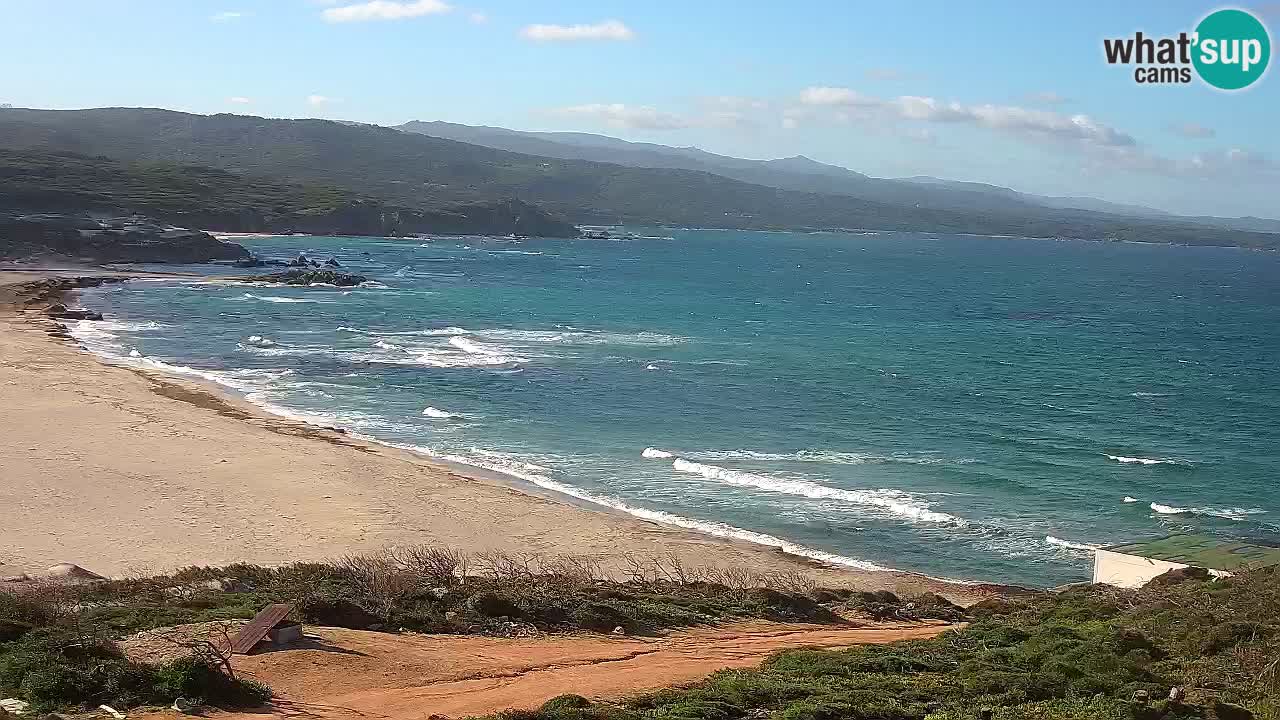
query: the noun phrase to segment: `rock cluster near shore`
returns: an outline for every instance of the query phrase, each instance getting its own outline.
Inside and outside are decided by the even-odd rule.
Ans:
[[[257,282],[269,282],[297,286],[322,285],[330,285],[340,287],[353,287],[369,281],[365,276],[338,272],[333,270],[311,269],[296,269],[285,272],[246,277],[245,280]]]

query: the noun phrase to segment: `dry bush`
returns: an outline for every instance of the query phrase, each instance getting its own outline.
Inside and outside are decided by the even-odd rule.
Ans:
[[[460,550],[430,546],[418,545],[401,548],[391,548],[388,553],[403,569],[423,580],[438,586],[451,587],[458,583],[465,574],[468,564],[468,555]]]
[[[376,605],[367,609],[381,615],[387,615],[394,609],[400,600],[422,587],[422,578],[406,569],[398,560],[395,553],[389,549],[367,553],[347,555],[334,562],[334,566],[359,587],[362,594]]]

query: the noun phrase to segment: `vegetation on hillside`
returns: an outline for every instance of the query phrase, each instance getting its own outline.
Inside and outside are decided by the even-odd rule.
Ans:
[[[457,204],[426,211],[392,205],[351,190],[317,182],[303,183],[235,173],[210,167],[145,160],[124,160],[59,151],[7,150],[0,147],[0,212],[91,212],[142,215],[179,226],[227,231],[389,235],[421,232],[577,236],[577,229],[528,204],[497,198],[481,204]]]
[[[892,594],[818,590],[801,575],[758,576],[748,571],[684,567],[678,561],[630,559],[621,566],[631,580],[605,580],[595,562],[570,558],[552,559],[494,553],[470,554],[423,546],[355,556],[328,563],[302,563],[274,569],[251,565],[188,569],[167,576],[66,586],[42,585],[0,593],[0,696],[24,698],[41,710],[108,703],[120,708],[171,701],[179,695],[225,706],[261,703],[270,690],[231,676],[215,655],[203,654],[154,667],[128,660],[114,642],[137,632],[188,623],[245,619],[270,602],[294,602],[298,619],[309,623],[369,630],[509,634],[543,631],[645,632],[743,618],[839,623],[852,616],[886,619],[971,619],[971,624],[931,639],[835,651],[799,650],[780,653],[759,669],[723,671],[689,687],[664,690],[613,703],[595,703],[569,695],[554,699],[540,710],[504,712],[499,720],[838,720],[972,720],[988,709],[996,720],[1151,720],[1179,718],[1280,720],[1280,570],[1257,570],[1219,581],[1186,573],[1168,575],[1135,592],[1100,586],[986,601],[964,611],[934,595],[902,600]]]
[[[1280,574],[1273,567],[1222,580],[1167,576],[1136,592],[1093,586],[1016,600],[992,600],[973,607],[974,623],[932,639],[835,651],[799,650],[780,653],[759,669],[722,671],[693,686],[656,692],[616,704],[592,703],[573,696],[556,697],[540,710],[502,713],[500,720],[731,720],[770,717],[776,720],[973,720],[989,710],[995,720],[1148,720],[1186,718],[1233,720],[1280,718]],[[1171,698],[1174,687],[1185,696]]]
[[[927,207],[821,192],[778,189],[695,170],[639,167],[522,154],[374,126],[345,124],[319,120],[279,120],[230,115],[201,116],[162,110],[113,108],[81,111],[0,110],[0,147],[24,151],[100,154],[128,163],[178,163],[217,168],[252,177],[287,178],[289,183],[329,187],[410,211],[439,211],[463,202],[486,202],[515,197],[575,222],[791,230],[853,228],[1106,239],[1280,248],[1280,235],[1228,230],[1162,219],[1138,218],[1033,206],[1005,210]]]
[[[107,703],[121,709],[141,704],[172,703],[176,697],[201,698],[214,705],[235,706],[263,702],[267,689],[230,677],[207,645],[195,657],[154,667],[127,660],[115,642],[135,633],[186,624],[248,619],[267,604],[295,603],[296,618],[310,624],[380,631],[515,634],[543,631],[581,631],[638,634],[740,618],[831,623],[843,622],[838,612],[858,611],[876,617],[959,617],[962,611],[939,597],[928,596],[905,603],[891,594],[815,591],[801,574],[760,576],[747,571],[688,568],[673,560],[630,560],[628,582],[606,581],[594,561],[569,558],[550,559],[494,553],[469,554],[438,548],[416,547],[348,557],[331,563],[300,563],[274,569],[242,564],[219,568],[191,568],[166,576],[71,585],[38,584],[0,593],[0,697],[17,697],[45,710]]]

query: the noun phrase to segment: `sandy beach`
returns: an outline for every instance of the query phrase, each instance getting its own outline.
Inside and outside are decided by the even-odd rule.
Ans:
[[[104,363],[69,340],[49,336],[56,324],[39,313],[42,303],[23,308],[14,288],[55,273],[0,271],[0,407],[4,407],[4,439],[0,446],[0,576],[71,562],[111,576],[165,571],[184,566],[245,562],[269,564],[321,559],[393,545],[435,544],[475,551],[492,550],[595,557],[608,565],[625,552],[645,556],[675,556],[688,565],[743,566],[761,573],[803,571],[823,585],[915,591],[933,588],[961,601],[983,593],[983,588],[943,583],[908,573],[859,571],[825,566],[750,543],[730,541],[584,506],[435,463],[411,453],[364,442],[341,433],[272,416],[243,401],[205,385]]]

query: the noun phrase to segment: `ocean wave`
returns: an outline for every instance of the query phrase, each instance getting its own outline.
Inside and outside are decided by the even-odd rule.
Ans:
[[[1267,511],[1259,508],[1244,508],[1192,507],[1188,508],[1172,506],[1155,502],[1151,502],[1149,506],[1152,511],[1161,515],[1193,515],[1206,516],[1239,521],[1245,520],[1254,515],[1266,514]]]
[[[449,336],[470,334],[467,329],[453,326],[442,328],[406,331],[378,330],[365,329],[346,326],[340,326],[334,330],[340,332],[373,336]]]
[[[133,322],[118,320],[103,320],[101,321],[94,321],[97,327],[102,330],[109,332],[142,332],[165,329],[171,327],[166,324],[152,321],[138,322]]]
[[[1179,461],[1168,459],[1157,459],[1138,457],[1120,456],[1107,454],[1106,457],[1111,460],[1125,464],[1157,465],[1168,464],[1179,464]]]
[[[388,350],[398,350],[403,348],[401,346],[386,342],[382,340],[378,340],[373,343],[373,346],[381,349]]]
[[[259,335],[252,335],[247,338],[245,342],[256,347],[270,347],[276,344],[274,341]]]
[[[1071,550],[1086,551],[1092,551],[1097,550],[1099,546],[1082,543],[1074,542],[1058,538],[1051,535],[1047,535],[1044,540],[1047,544]]]
[[[459,335],[450,336],[448,344],[456,350],[434,349],[421,349],[416,359],[416,363],[439,368],[476,368],[502,366],[510,366],[530,362],[529,358],[510,353],[505,348],[495,347],[479,343]]]
[[[272,303],[282,303],[286,304],[305,303],[317,304],[326,302],[321,300],[275,296],[264,296],[251,293],[244,293],[240,299],[249,299],[262,301]]]
[[[1140,501],[1138,499],[1131,496],[1124,496],[1122,502],[1127,504],[1136,503]]]
[[[631,515],[651,522],[695,531],[719,537],[744,541],[759,545],[777,548],[787,553],[835,565],[870,571],[891,571],[892,569],[854,558],[843,556],[798,544],[784,539],[715,521],[693,519],[662,511],[633,506],[619,499],[586,491],[496,458],[486,459],[435,450],[424,446],[384,444],[413,451],[433,458],[484,469],[513,477],[554,492]]]
[[[707,479],[741,487],[750,487],[765,491],[815,499],[838,500],[864,506],[874,507],[887,511],[891,514],[908,520],[951,524],[963,527],[969,525],[966,520],[949,514],[935,511],[911,502],[911,496],[901,491],[889,489],[867,490],[849,490],[830,487],[806,480],[781,478],[740,471],[676,458],[671,466],[677,471],[699,475]]]
[[[884,455],[826,450],[807,449],[789,453],[776,453],[739,449],[722,451],[710,450],[685,453],[686,457],[701,460],[751,460],[769,462],[796,462],[851,465],[899,463],[921,465],[960,464],[969,464],[979,461],[971,458],[949,459],[920,455],[898,454]]]
[[[1151,392],[1132,392],[1129,396],[1137,398],[1155,398],[1170,397],[1171,394],[1167,393]]]
[[[401,331],[341,326],[336,331],[374,336],[470,336],[479,341],[498,344],[523,345],[594,345],[649,346],[669,346],[689,342],[686,337],[646,331],[634,333],[622,333],[573,329],[553,329],[549,330],[498,328],[471,330],[457,326]]]
[[[446,419],[453,418],[455,414],[429,406],[422,411],[422,415],[428,417],[436,419]]]
[[[675,457],[672,453],[655,448],[649,447],[643,450],[641,454],[642,457],[652,459],[669,459]]]

